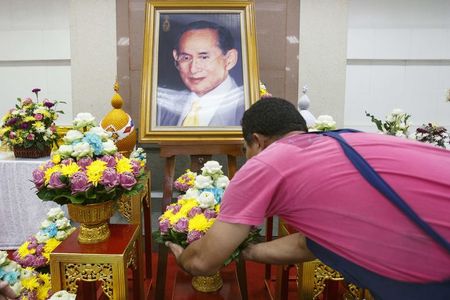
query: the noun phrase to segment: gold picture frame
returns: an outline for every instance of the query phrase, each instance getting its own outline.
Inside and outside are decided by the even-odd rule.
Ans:
[[[201,141],[238,140],[242,139],[240,120],[244,110],[259,99],[259,77],[253,0],[239,1],[235,0],[221,1],[199,0],[195,1],[147,0],[146,8],[141,96],[139,142],[144,143],[159,143],[165,141]],[[219,40],[220,30],[213,27],[217,35],[215,45],[219,54],[213,58],[212,50],[204,55],[201,46],[194,51],[181,41],[186,39],[186,32],[199,31],[205,27],[193,27],[206,24],[213,23],[227,30],[232,36],[233,51],[222,48],[223,39]],[[202,124],[184,126],[186,117],[193,106],[193,98],[206,95],[201,99],[222,101],[214,104],[215,108],[204,110],[201,118]],[[226,65],[227,75],[220,77],[233,80],[233,92],[216,92],[224,86],[213,87],[215,75],[212,70],[203,70],[215,64]],[[232,105],[228,103],[239,103],[239,109],[234,110],[233,118],[223,117],[217,118],[219,113],[223,115]],[[202,45],[195,40],[194,45]],[[230,60],[234,63],[227,65]],[[206,79],[211,82],[202,81]]]

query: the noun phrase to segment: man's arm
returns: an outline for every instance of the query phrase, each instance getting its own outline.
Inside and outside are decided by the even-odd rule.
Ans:
[[[242,253],[244,259],[262,263],[275,264],[293,264],[305,261],[313,260],[315,257],[307,248],[305,236],[299,233],[294,233],[272,241],[248,246]]]
[[[174,254],[179,266],[192,275],[209,275],[213,274],[220,269],[225,261],[234,251],[248,236],[250,229],[250,225],[228,223],[216,220],[213,225],[202,238],[192,243],[185,249],[178,245],[168,242],[166,244]]]

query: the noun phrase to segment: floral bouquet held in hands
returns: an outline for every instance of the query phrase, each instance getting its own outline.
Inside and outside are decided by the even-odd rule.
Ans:
[[[184,193],[179,196],[177,202],[167,206],[166,211],[159,217],[159,231],[154,232],[154,237],[157,242],[162,243],[170,241],[179,245],[185,248],[191,243],[203,237],[208,230],[213,224],[220,210],[220,205],[224,191],[228,185],[229,181],[228,177],[224,175],[221,169],[223,167],[216,161],[207,161],[202,169],[202,173],[199,175],[189,170],[175,181],[174,187]],[[241,249],[245,248],[249,242],[258,240],[260,229],[254,228],[247,239],[232,255],[224,264],[225,265],[238,258]]]
[[[51,160],[43,164],[33,171],[33,181],[37,190],[37,196],[44,201],[53,201],[61,205],[68,204],[70,217],[78,222],[82,223],[80,230],[79,241],[85,231],[86,237],[96,231],[100,232],[104,240],[110,235],[106,222],[113,213],[113,205],[117,199],[123,195],[135,195],[143,189],[144,185],[142,180],[145,176],[145,163],[136,156],[130,159],[117,152],[117,148],[107,131],[97,125],[93,116],[88,113],[79,113],[73,122],[74,130],[69,130],[63,139],[64,143],[53,154]],[[104,219],[100,223],[91,217],[98,215]],[[95,226],[102,224],[102,230],[96,227],[88,228],[90,223]],[[97,204],[95,206],[84,207],[91,204]]]
[[[56,130],[55,120],[57,119],[58,115],[64,112],[55,110],[56,104],[66,102],[58,101],[53,101],[45,99],[41,102],[35,102],[30,98],[23,99],[17,98],[18,104],[4,115],[2,119],[2,124],[0,128],[0,137],[3,143],[13,149],[16,157],[26,157],[35,158],[45,156],[49,156],[52,146],[55,145],[59,137]],[[35,94],[37,99],[40,89],[32,89]]]

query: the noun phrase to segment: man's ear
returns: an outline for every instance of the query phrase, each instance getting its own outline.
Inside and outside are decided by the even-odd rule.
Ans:
[[[269,142],[269,138],[261,134],[257,133],[253,133],[252,136],[253,142],[257,144],[258,146],[258,150],[259,148],[261,152],[263,150],[270,144]]]
[[[236,64],[238,59],[238,53],[236,49],[230,49],[226,54],[226,67],[227,71],[231,70]]]

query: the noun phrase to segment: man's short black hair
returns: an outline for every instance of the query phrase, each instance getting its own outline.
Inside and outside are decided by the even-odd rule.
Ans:
[[[224,55],[230,50],[234,48],[234,41],[233,37],[231,33],[227,28],[216,23],[202,20],[198,21],[192,22],[186,25],[178,35],[176,40],[175,47],[176,51],[179,52],[179,42],[181,37],[184,33],[192,30],[207,29],[211,29],[216,31],[218,35],[218,46],[222,51]]]
[[[280,137],[292,131],[308,131],[306,123],[304,119],[294,105],[288,101],[280,98],[272,97],[267,97],[255,102],[249,109],[245,111],[241,121],[243,136],[247,144],[251,145],[253,141],[252,136],[253,133],[258,133],[268,137]]]

